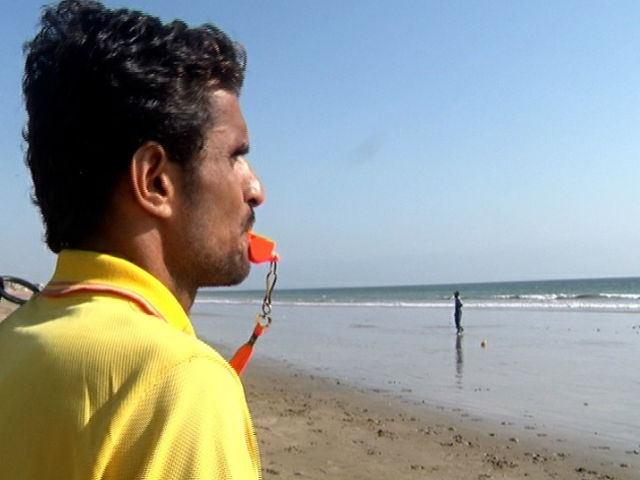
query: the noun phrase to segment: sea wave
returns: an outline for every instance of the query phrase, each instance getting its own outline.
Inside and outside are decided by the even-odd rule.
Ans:
[[[575,294],[555,293],[553,294],[519,294],[497,295],[492,296],[493,299],[516,300],[548,301],[565,300],[590,300],[607,299],[636,300],[640,300],[640,294],[626,294],[610,293],[588,294]]]
[[[511,309],[569,311],[578,311],[629,312],[636,313],[640,312],[640,303],[636,301],[639,297],[635,295],[615,296],[608,295],[596,296],[578,296],[549,298],[548,296],[528,295],[524,296],[512,296],[482,300],[465,300],[464,309]],[[428,308],[451,309],[451,302],[442,300],[424,301],[401,301],[379,300],[372,301],[316,300],[274,300],[273,305],[304,307],[330,307],[391,308]],[[196,304],[261,305],[261,300],[219,298],[196,299]]]

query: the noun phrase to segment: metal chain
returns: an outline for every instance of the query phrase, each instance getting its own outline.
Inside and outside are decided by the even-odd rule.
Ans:
[[[271,315],[272,309],[271,305],[272,301],[271,297],[277,281],[277,261],[271,261],[269,271],[266,278],[266,290],[262,305],[262,313],[257,315],[256,322],[266,328],[270,326],[272,321]]]

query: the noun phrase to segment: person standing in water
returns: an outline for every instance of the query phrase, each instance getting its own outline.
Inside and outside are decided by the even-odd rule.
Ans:
[[[463,303],[461,301],[459,297],[459,292],[455,290],[454,295],[454,319],[457,332],[458,336],[462,334],[464,330],[461,326],[461,320]]]

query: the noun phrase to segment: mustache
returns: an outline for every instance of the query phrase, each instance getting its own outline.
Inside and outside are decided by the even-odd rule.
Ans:
[[[255,225],[256,218],[254,209],[251,206],[250,211],[250,212],[246,219],[244,223],[244,228],[247,233],[251,230],[252,230],[254,223]]]

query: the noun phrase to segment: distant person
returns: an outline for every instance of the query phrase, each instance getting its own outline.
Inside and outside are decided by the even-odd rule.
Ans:
[[[462,310],[463,304],[459,297],[459,292],[455,290],[454,295],[454,320],[456,328],[457,334],[460,335],[462,334],[464,330],[461,325]]]
[[[47,245],[58,257],[52,280],[0,325],[0,479],[44,480],[157,479],[255,480],[262,477],[258,448],[241,381],[227,361],[196,337],[188,315],[200,287],[239,284],[249,274],[248,234],[254,222],[254,209],[265,200],[262,185],[246,160],[250,141],[238,100],[245,72],[245,50],[212,24],[192,28],[180,21],[165,23],[155,17],[128,9],[109,9],[94,1],[67,0],[43,8],[40,30],[27,45],[23,89],[28,119],[25,136],[35,199],[45,225]]]

